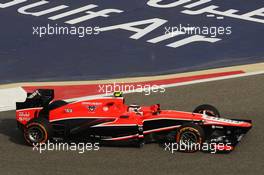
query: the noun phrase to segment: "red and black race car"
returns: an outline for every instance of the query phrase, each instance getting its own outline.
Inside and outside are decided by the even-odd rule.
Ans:
[[[221,118],[217,109],[210,105],[203,105],[199,106],[192,112],[186,112],[171,110],[161,110],[159,103],[151,106],[126,105],[121,93],[115,93],[113,97],[104,97],[96,99],[79,101],[68,103],[61,100],[53,101],[55,91],[47,89],[40,89],[28,94],[26,101],[17,103],[16,118],[19,128],[23,131],[24,137],[27,143],[34,145],[47,142],[48,140],[63,141],[78,138],[90,138],[98,140],[103,143],[115,143],[120,144],[125,143],[134,144],[141,146],[145,143],[162,141],[163,142],[186,143],[200,144],[207,143],[216,143],[216,148],[221,144],[229,144],[228,147],[221,148],[230,152],[240,140],[250,129],[252,125],[250,120],[227,119]],[[190,150],[186,150],[186,152],[196,151],[196,149]]]

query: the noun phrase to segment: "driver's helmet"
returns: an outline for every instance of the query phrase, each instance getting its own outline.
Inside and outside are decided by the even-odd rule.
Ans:
[[[131,104],[130,106],[129,104],[128,111],[129,112],[134,112],[138,114],[139,114],[143,113],[141,111],[141,106],[140,106],[136,104]]]

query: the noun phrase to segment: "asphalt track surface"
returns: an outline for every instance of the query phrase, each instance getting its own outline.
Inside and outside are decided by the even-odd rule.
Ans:
[[[111,147],[101,147],[99,151],[93,151],[80,154],[74,151],[62,152],[64,151],[47,151],[41,154],[35,151],[32,151],[32,147],[25,146],[22,136],[16,128],[15,114],[14,111],[0,113],[0,174],[10,175],[27,174],[94,174],[143,174],[147,175],[162,174],[187,174],[198,175],[213,174],[217,175],[238,174],[263,174],[263,170],[264,124],[263,112],[264,96],[264,74],[260,75],[205,83],[168,89],[164,95],[154,94],[147,96],[140,94],[132,94],[126,95],[128,103],[150,104],[158,102],[162,104],[162,108],[192,111],[196,105],[205,103],[209,103],[218,107],[223,116],[230,116],[230,118],[252,119],[254,127],[242,140],[234,152],[230,154],[211,154],[198,152],[189,154],[179,152],[172,154],[161,147],[157,144],[146,144],[143,148]]]
[[[37,17],[30,15],[24,15],[17,12],[18,8],[37,2],[39,0],[29,0],[25,2],[11,7],[0,9],[0,19],[1,23],[0,36],[0,83],[32,81],[88,80],[95,79],[102,79],[133,76],[152,75],[183,72],[252,63],[261,62],[264,60],[263,49],[263,24],[226,17],[222,20],[216,20],[216,18],[207,18],[205,14],[191,16],[180,12],[187,9],[182,6],[166,9],[151,7],[147,5],[148,0],[111,0],[107,1],[89,0],[76,0],[72,1],[60,0],[54,0],[40,7],[29,9],[30,13],[43,10],[63,4],[70,8]],[[47,18],[64,12],[82,7],[89,4],[95,4],[99,6],[91,11],[98,11],[109,8],[121,10],[125,12],[110,14],[109,18],[99,17],[74,25],[76,27],[104,27],[155,18],[167,20],[168,22],[137,40],[129,38],[135,33],[130,31],[122,30],[114,30],[102,32],[98,35],[93,35],[80,38],[77,36],[55,35],[44,36],[40,38],[36,35],[32,35],[33,31],[32,27],[43,27],[49,25],[63,27],[72,27],[68,24],[65,24],[65,21],[85,15],[84,12],[73,16],[53,21]],[[185,38],[189,36],[181,36],[154,44],[146,42],[149,40],[162,35],[166,32],[165,27],[179,27],[180,23],[182,26],[207,27],[232,27],[232,35],[227,35],[219,36],[222,40],[215,43],[199,42],[176,48],[167,47],[166,45]],[[237,9],[239,14],[250,12],[263,7],[263,1],[255,0],[246,1],[240,0],[213,0],[213,1],[193,9],[194,10],[206,7],[210,5],[216,5],[220,7],[220,11],[224,11],[230,9]],[[175,2],[170,0],[160,4]],[[139,28],[143,28],[147,26],[134,26]],[[10,1],[6,0],[0,2],[2,3]]]

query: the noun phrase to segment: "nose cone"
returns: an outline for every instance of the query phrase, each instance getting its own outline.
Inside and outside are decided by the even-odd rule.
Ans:
[[[250,128],[253,126],[252,123],[252,121],[250,120],[239,120],[243,122],[240,124],[241,127]]]
[[[252,127],[252,123],[248,122],[244,122],[244,127],[252,128],[250,127]]]

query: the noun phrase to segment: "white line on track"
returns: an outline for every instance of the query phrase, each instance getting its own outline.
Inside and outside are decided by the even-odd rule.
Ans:
[[[180,86],[196,84],[200,83],[216,81],[230,79],[244,77],[251,76],[255,75],[264,74],[264,71],[257,71],[257,72],[241,73],[242,74],[231,75],[223,76],[219,77],[211,78],[204,79],[191,81],[187,82],[177,83],[165,85],[162,86],[166,88],[172,87],[175,87]]]
[[[0,111],[14,110],[15,108],[15,103],[17,102],[21,102],[25,100],[27,94],[23,88],[19,87],[17,88],[12,88],[4,89],[0,89]]]

